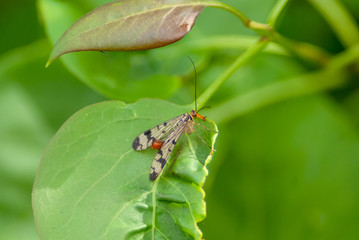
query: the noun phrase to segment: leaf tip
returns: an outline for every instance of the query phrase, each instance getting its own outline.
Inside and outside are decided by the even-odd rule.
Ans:
[[[46,68],[50,67],[49,66],[52,62],[52,60],[50,59],[46,62],[45,67]]]
[[[62,55],[63,54],[59,54],[55,51],[56,49],[56,44],[55,46],[51,53],[45,66],[45,68],[49,67],[49,65],[53,63],[56,59]]]

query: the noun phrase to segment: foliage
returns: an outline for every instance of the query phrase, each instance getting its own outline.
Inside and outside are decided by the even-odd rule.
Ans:
[[[2,188],[0,224],[7,227],[0,235],[4,239],[37,239],[30,210],[30,188],[40,156],[50,138],[64,121],[81,108],[104,99],[118,99],[126,102],[106,102],[84,108],[67,121],[51,141],[40,165],[34,190],[34,206],[38,231],[43,238],[60,239],[79,239],[87,233],[96,240],[98,235],[108,239],[125,234],[130,237],[160,238],[159,230],[172,238],[201,238],[201,230],[205,239],[355,239],[359,238],[358,223],[358,169],[359,149],[358,126],[358,57],[359,53],[358,4],[356,0],[259,1],[230,1],[225,2],[184,0],[180,1],[162,1],[166,4],[185,4],[179,13],[189,11],[196,4],[193,21],[183,30],[191,30],[182,40],[162,48],[129,52],[108,52],[108,45],[88,48],[97,51],[66,54],[60,58],[65,68],[56,60],[47,69],[43,68],[50,49],[36,21],[34,2],[24,1],[22,9],[10,3],[1,3],[4,32],[12,37],[2,39],[0,62],[0,108],[3,116],[0,122],[0,180]],[[216,122],[220,131],[205,187],[207,208],[205,212],[201,187],[205,174],[206,147],[193,135],[182,137],[178,159],[159,182],[150,183],[147,176],[154,152],[150,150],[133,157],[134,151],[125,156],[134,137],[143,130],[193,108],[193,71],[186,55],[194,59],[198,72],[198,106],[212,105],[202,112]],[[38,0],[38,11],[49,39],[53,44],[80,16],[110,1],[74,1]],[[183,195],[194,184],[195,191],[189,195],[193,201],[185,201],[166,187],[166,179],[184,181]],[[110,218],[127,201],[129,207],[123,218]],[[140,192],[152,191],[155,184],[160,194],[137,198]],[[184,106],[151,99],[130,103],[145,97],[164,99]],[[50,229],[60,222],[67,222],[68,228]],[[181,39],[189,31],[185,31],[164,44]],[[86,36],[99,42],[107,35],[102,33],[96,38],[92,35]],[[122,156],[126,165],[110,165]],[[157,204],[158,217],[153,218],[153,203]],[[192,204],[196,205],[196,212],[185,214]],[[148,14],[158,21],[162,19],[160,14]],[[20,31],[15,31],[14,21],[24,28]],[[144,114],[148,117],[133,118],[134,113]],[[131,187],[120,187],[132,178]],[[142,30],[136,26],[131,39]],[[153,219],[162,229],[154,231]],[[211,138],[205,131],[200,131],[209,142]],[[67,51],[55,53],[54,57],[50,57],[50,61]],[[207,218],[196,227],[196,222],[203,219],[206,214]],[[171,219],[163,212],[168,210],[172,215]],[[127,113],[130,122],[122,121]],[[88,219],[92,225],[81,224]],[[143,46],[143,36],[137,46]],[[119,124],[107,124],[117,119]],[[192,144],[197,150],[189,151]],[[73,44],[73,40],[64,43]]]
[[[33,203],[36,221],[40,237],[44,239],[112,239],[160,239],[164,238],[177,239],[200,238],[202,233],[195,224],[205,216],[203,193],[200,189],[208,172],[204,166],[211,156],[206,160],[209,151],[206,145],[196,143],[194,136],[184,138],[178,145],[180,154],[165,166],[164,173],[154,183],[149,181],[150,163],[148,159],[153,158],[154,150],[141,155],[130,147],[136,136],[138,129],[151,127],[175,114],[183,112],[184,108],[161,101],[143,100],[129,106],[114,100],[90,106],[73,115],[60,129],[49,145],[44,155],[34,184]],[[207,133],[206,141],[210,142],[212,137]],[[201,131],[203,137],[205,132]]]

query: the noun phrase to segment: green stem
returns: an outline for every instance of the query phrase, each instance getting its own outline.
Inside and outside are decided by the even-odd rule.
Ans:
[[[268,40],[261,40],[256,43],[256,44],[249,48],[238,57],[232,65],[215,80],[197,100],[198,106],[203,106],[213,95],[226,80],[241,66],[246,63],[254,56],[267,46],[268,42]],[[193,103],[192,106],[194,105]]]
[[[290,52],[294,55],[295,55],[303,59],[304,59],[320,64],[318,65],[326,66],[330,58],[330,55],[324,50],[323,49],[307,43],[302,42],[298,42],[284,37],[279,34],[276,33],[274,37],[273,38],[273,42],[275,42],[284,47]]]
[[[354,64],[358,63],[359,55],[359,44],[355,44],[357,45],[351,47],[345,51],[341,53],[336,55],[330,62],[328,66],[328,68],[335,69],[335,70],[339,69],[343,69],[352,64]]]
[[[241,20],[245,27],[247,27],[253,30],[262,36],[269,36],[272,29],[268,24],[265,24],[257,22],[251,20],[240,11],[237,9],[233,7],[223,3],[215,1],[208,5],[209,6],[219,8],[227,11],[235,15],[236,16]]]
[[[258,36],[236,35],[222,35],[218,36],[209,36],[202,38],[194,39],[190,41],[184,41],[180,49],[176,47],[169,46],[165,48],[156,50],[156,55],[166,57],[170,51],[172,55],[183,56],[183,49],[189,52],[194,51],[210,51],[227,49],[236,50],[245,50],[255,44],[258,40]],[[268,53],[288,56],[290,54],[285,49],[277,44],[273,43],[269,43],[269,45],[262,51]]]
[[[280,15],[288,2],[288,0],[278,0],[276,4],[269,15],[267,22],[269,26],[274,27]]]
[[[343,76],[339,74],[336,75],[326,72],[304,75],[284,81],[274,83],[264,87],[259,88],[239,96],[222,104],[211,110],[207,110],[207,114],[217,123],[227,121],[244,114],[258,109],[265,106],[290,98],[302,95],[321,91],[337,87],[344,82]]]
[[[334,57],[327,67],[322,70],[316,72],[295,77],[287,80],[274,83],[254,90],[234,98],[210,110],[207,110],[207,114],[211,116],[214,121],[219,122],[227,121],[234,118],[267,105],[286,99],[302,95],[316,92],[320,92],[343,85],[346,81],[346,75],[345,68],[354,63],[359,57],[359,43],[357,45]]]
[[[243,23],[246,26],[248,26],[248,24],[250,21],[250,19],[242,13],[242,12],[235,8],[229,5],[225,4],[221,2],[216,1],[213,5],[213,3],[208,6],[210,6],[222,9],[227,11],[233,14],[239,18]]]
[[[333,29],[344,46],[352,46],[359,42],[359,30],[358,26],[353,18],[344,6],[337,0],[309,0],[310,3],[320,12],[330,25]]]
[[[321,65],[325,65],[327,63],[329,56],[325,51],[313,45],[306,43],[302,43],[293,41],[282,36],[271,27],[274,25],[260,23],[253,21],[246,17],[243,13],[236,9],[223,3],[215,2],[207,6],[210,6],[220,8],[230,12],[239,18],[243,23],[247,27],[251,29],[261,36],[263,36],[272,40],[285,47],[289,51],[293,53],[299,57],[308,60],[313,61]],[[287,1],[285,0],[280,0],[276,6],[274,12],[272,12],[270,16],[271,24],[275,24],[278,16],[283,9]]]

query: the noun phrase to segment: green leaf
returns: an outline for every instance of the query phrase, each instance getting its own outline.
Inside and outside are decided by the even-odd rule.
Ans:
[[[38,231],[41,239],[201,239],[202,234],[196,224],[205,217],[204,193],[201,188],[207,174],[206,165],[211,158],[208,147],[194,134],[183,134],[163,172],[154,183],[149,180],[150,167],[156,151],[150,149],[140,152],[132,150],[132,141],[142,132],[188,110],[183,107],[158,100],[147,99],[128,105],[118,101],[110,101],[92,105],[78,112],[65,123],[50,143],[44,155],[36,176],[33,193],[33,206]],[[206,142],[212,146],[217,135],[197,126],[197,131]],[[216,125],[209,120],[203,123],[209,128],[216,129]]]
[[[175,1],[163,0],[159,1],[141,0],[121,0],[108,3],[95,9],[80,19],[69,28],[56,43],[49,59],[49,64],[58,57],[69,52],[94,50],[95,51],[127,51],[151,49],[167,45],[181,39],[189,32],[202,10],[208,3],[204,1],[192,0],[179,0]]]

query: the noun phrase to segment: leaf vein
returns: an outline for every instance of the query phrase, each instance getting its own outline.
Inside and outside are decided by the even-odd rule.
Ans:
[[[165,181],[166,181],[176,190],[180,193],[185,200],[187,204],[190,211],[193,222],[196,222],[196,219],[195,221],[193,211],[189,202],[186,196],[178,187],[173,184],[166,178],[162,177]]]
[[[70,223],[73,217],[74,213],[77,208],[79,204],[93,188],[99,183],[113,171],[113,170],[126,155],[133,151],[132,149],[122,155],[112,167],[101,177],[96,181],[83,193],[75,204],[70,217],[68,221],[64,224],[65,227]]]
[[[145,196],[150,194],[151,192],[152,191],[147,191],[149,192],[146,192],[137,197],[123,205],[119,210],[114,216],[109,223],[108,226],[105,231],[101,236],[100,239],[101,239],[107,235],[110,229],[110,227],[115,220],[123,210],[125,210],[128,206],[136,201],[141,198],[145,197]]]

